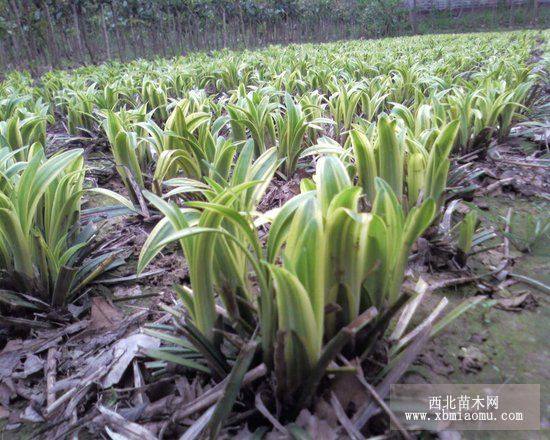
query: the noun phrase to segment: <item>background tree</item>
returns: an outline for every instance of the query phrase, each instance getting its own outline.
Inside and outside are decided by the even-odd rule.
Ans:
[[[464,11],[457,18],[455,6],[464,2],[448,0],[446,10],[427,9],[415,0],[0,0],[0,69],[25,68],[35,73],[46,68],[61,68],[113,59],[127,60],[139,57],[175,56],[194,50],[211,50],[225,47],[238,48],[258,46],[273,43],[284,43],[306,41],[323,41],[346,38],[371,37],[442,31],[463,31],[502,26],[536,26],[547,27],[550,20],[549,7],[537,0],[524,0],[524,7],[508,0],[499,0],[493,8]]]

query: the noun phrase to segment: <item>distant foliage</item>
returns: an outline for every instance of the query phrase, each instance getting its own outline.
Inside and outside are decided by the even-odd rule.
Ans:
[[[402,0],[126,0],[0,0],[0,69],[26,68],[36,72],[43,67],[70,67],[76,64],[98,63],[107,59],[126,60],[143,57],[174,56],[194,50],[210,50],[225,47],[240,48],[280,43],[378,37],[411,33],[456,30],[476,30],[506,26],[545,25],[548,8],[519,7],[505,2],[487,10],[473,13],[438,10],[415,12]]]

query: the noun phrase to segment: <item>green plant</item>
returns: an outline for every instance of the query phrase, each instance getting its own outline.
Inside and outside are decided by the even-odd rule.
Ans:
[[[477,211],[471,210],[463,218],[458,227],[457,247],[458,251],[457,259],[462,266],[466,263],[467,257],[473,247],[474,237],[478,223],[478,216]]]
[[[547,203],[543,203],[539,205],[535,205],[532,211],[515,210],[511,210],[507,216],[496,214],[492,214],[482,210],[473,204],[468,203],[468,207],[473,211],[475,211],[477,216],[484,219],[493,225],[496,234],[507,239],[521,252],[533,252],[536,247],[544,244],[550,232],[550,219],[547,213],[548,209]],[[474,243],[476,242],[476,238],[474,238]]]
[[[324,118],[317,118],[309,120],[299,104],[296,104],[289,94],[285,94],[284,100],[285,104],[284,110],[284,114],[278,114],[275,118],[275,130],[277,134],[277,148],[279,152],[279,157],[284,160],[284,174],[288,177],[292,176],[296,168],[300,155],[305,148],[304,139],[307,130],[322,130],[321,124],[331,124],[332,120]]]
[[[472,247],[473,242],[473,238],[477,224],[478,217],[476,211],[472,210],[467,213],[464,218],[460,224],[459,229],[459,234],[458,239],[457,246],[464,254],[468,254]]]
[[[361,93],[361,110],[362,116],[365,120],[369,121],[373,121],[375,118],[384,107],[387,95],[382,88],[377,90],[372,93]]]
[[[143,103],[147,105],[147,110],[152,112],[155,118],[159,121],[166,121],[168,114],[167,108],[168,104],[168,98],[165,89],[160,85],[150,80],[145,80],[142,85],[141,92],[141,99]]]
[[[233,138],[236,140],[242,140],[246,139],[246,130],[249,130],[251,136],[254,141],[256,157],[264,152],[276,138],[274,122],[274,112],[278,107],[278,103],[271,102],[269,94],[257,91],[241,98],[236,104],[228,104],[227,111],[230,117]]]
[[[79,90],[77,84],[72,85],[75,87],[59,94],[58,98],[60,105],[67,114],[67,132],[72,135],[77,135],[82,133],[89,134],[94,128],[97,122],[97,119],[94,114],[94,104],[97,94],[96,84],[94,82],[84,90]]]
[[[479,91],[475,90],[471,91],[466,91],[461,88],[455,88],[447,99],[452,117],[459,121],[459,129],[455,147],[463,152],[469,152],[474,141],[480,130],[478,121],[483,117],[480,111],[474,107]]]
[[[91,242],[96,230],[91,226],[82,228],[79,223],[84,176],[82,150],[77,149],[60,153],[45,161],[43,150],[37,150],[27,164],[17,167],[15,172],[12,164],[8,180],[4,182],[0,196],[0,267],[3,273],[1,283],[9,289],[0,291],[0,302],[13,306],[20,306],[36,310],[48,306],[59,307],[65,304],[83,287],[103,273],[117,265],[116,254],[106,254],[90,259]],[[107,190],[101,190],[103,194],[111,195]]]
[[[210,115],[204,112],[189,113],[189,101],[181,101],[174,109],[168,120],[164,132],[153,122],[142,125],[150,136],[143,139],[150,144],[157,153],[158,157],[153,178],[153,187],[155,192],[160,195],[162,183],[166,179],[177,177],[181,174],[187,178],[198,180],[209,178],[218,183],[225,182],[229,176],[235,155],[241,143],[229,140],[219,135],[219,133],[227,121],[227,117],[220,117],[211,123]]]
[[[333,92],[328,99],[328,106],[330,114],[336,123],[335,128],[335,135],[345,140],[344,132],[351,129],[352,125],[360,107],[362,97],[364,93],[364,88],[362,83],[353,83],[349,84],[342,82],[335,82],[332,87]]]
[[[240,84],[247,83],[248,79],[252,72],[249,66],[233,58],[224,60],[226,61],[221,68],[214,70],[210,76],[209,74],[209,79],[213,80],[217,89],[228,91],[238,88]]]
[[[184,210],[149,193],[148,198],[166,217],[152,232],[141,253],[138,268],[140,272],[168,243],[180,242],[190,269],[191,288],[177,288],[196,329],[208,341],[194,346],[199,352],[204,353],[205,344],[218,347],[221,341],[214,329],[220,326],[215,297],[221,297],[225,316],[238,333],[251,332],[259,324],[264,358],[269,365],[275,360],[275,372],[283,375],[278,387],[290,396],[302,389],[299,385],[311,374],[316,375],[328,366],[327,357],[331,359],[344,347],[338,342],[323,345],[323,338],[342,340],[342,330],[358,327],[356,320],[372,306],[384,310],[397,301],[411,245],[432,221],[435,206],[433,200],[428,200],[418,207],[413,207],[406,217],[392,189],[382,180],[377,180],[377,194],[372,214],[358,212],[361,188],[353,186],[343,163],[334,156],[319,159],[315,180],[303,183],[304,193],[287,202],[273,220],[265,250],[262,245],[249,212],[239,213],[239,195],[257,184],[253,181],[240,184],[222,191],[207,202],[190,202]],[[325,317],[326,305],[337,305],[340,311]],[[284,366],[274,352],[277,345],[284,348]],[[251,285],[250,270],[254,275],[258,287]],[[206,358],[212,369],[223,369],[219,364],[215,366]]]
[[[548,214],[546,203],[541,205],[536,206],[534,212],[522,212],[514,211],[510,220],[510,231],[506,235],[515,247],[522,252],[533,252],[537,246],[543,245],[550,235],[550,217]]]
[[[455,141],[459,123],[455,121],[444,126],[441,130],[433,130],[433,145],[424,145],[412,139],[398,135],[397,128],[397,121],[383,115],[378,119],[376,141],[372,144],[365,132],[359,129],[355,129],[350,132],[350,141],[353,151],[356,171],[359,181],[368,199],[372,203],[376,196],[375,178],[379,177],[386,181],[400,201],[406,193],[409,206],[414,206],[422,199],[433,199],[439,205],[447,183],[447,179],[450,163],[449,156]]]
[[[27,160],[32,145],[37,144],[43,147],[46,145],[46,127],[48,123],[54,123],[53,118],[48,113],[48,106],[40,102],[36,103],[36,111],[32,112],[25,109],[20,109],[12,112],[13,114],[5,120],[0,122],[0,146],[9,147],[12,151],[16,151],[16,156],[19,161],[23,161]]]
[[[142,147],[140,147],[136,132],[126,130],[123,120],[120,115],[113,112],[108,112],[103,123],[103,128],[109,141],[115,162],[116,168],[128,192],[133,203],[138,205],[138,197],[137,192],[141,188],[145,187],[142,168],[147,156]]]

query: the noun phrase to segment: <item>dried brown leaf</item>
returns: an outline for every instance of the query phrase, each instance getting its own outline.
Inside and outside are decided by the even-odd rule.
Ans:
[[[296,424],[306,430],[312,439],[323,440],[334,440],[338,439],[338,430],[333,428],[324,420],[319,419],[318,417],[314,415],[308,410],[303,409],[296,420]]]
[[[458,357],[461,361],[460,367],[463,372],[468,373],[475,373],[481,370],[485,364],[489,361],[486,355],[478,348],[476,346],[470,345],[470,346],[461,348],[461,353]]]
[[[127,368],[135,357],[136,357],[141,349],[157,349],[160,345],[160,341],[156,338],[143,334],[134,334],[126,338],[120,340],[113,346],[113,357],[115,361],[111,366],[109,372],[103,380],[101,385],[106,389],[119,382]]]
[[[497,300],[496,307],[507,311],[520,311],[526,309],[531,310],[537,307],[538,303],[535,297],[530,292],[526,292],[517,296],[509,298],[502,298]]]
[[[0,420],[8,418],[10,415],[10,411],[6,408],[4,406],[0,406]]]
[[[90,326],[91,329],[113,328],[117,326],[123,318],[123,313],[109,301],[100,297],[96,297],[92,299]]]

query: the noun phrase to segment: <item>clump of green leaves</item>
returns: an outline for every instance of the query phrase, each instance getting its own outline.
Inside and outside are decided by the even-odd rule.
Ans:
[[[331,124],[332,120],[320,117],[309,120],[307,115],[302,109],[301,105],[294,102],[293,98],[289,94],[285,94],[283,114],[278,114],[275,118],[275,127],[277,135],[277,146],[279,153],[279,157],[284,160],[284,174],[288,177],[292,176],[296,168],[300,155],[305,148],[304,137],[309,130],[322,130],[321,124]]]
[[[433,145],[427,147],[420,143],[398,134],[396,120],[384,115],[378,119],[376,137],[373,143],[365,132],[358,129],[351,131],[349,139],[353,150],[354,165],[360,183],[368,199],[372,203],[376,197],[375,179],[379,177],[386,181],[400,201],[406,200],[406,206],[413,206],[423,199],[432,199],[439,204],[445,191],[450,163],[449,157],[457,133],[458,123],[454,122],[449,123],[440,130],[434,129]]]
[[[531,253],[539,246],[547,243],[550,236],[550,217],[547,204],[543,204],[535,207],[533,212],[523,212],[515,210],[511,215],[509,233],[507,235],[511,242],[519,251]]]
[[[11,115],[4,120],[0,120],[0,147],[6,147],[15,152],[16,160],[23,161],[27,160],[30,151],[34,148],[43,148],[46,143],[46,128],[48,123],[53,123],[53,118],[48,112],[48,106],[39,101],[35,105],[33,111],[28,110],[23,107],[18,107],[14,102],[14,108],[5,112]]]
[[[95,234],[93,226],[81,227],[80,218],[85,168],[81,149],[77,149],[59,153],[46,160],[44,153],[41,149],[34,152],[28,163],[11,162],[0,185],[0,281],[5,289],[0,291],[0,302],[10,306],[27,308],[35,310],[50,306],[56,307],[64,305],[83,287],[105,272],[118,264],[115,254],[106,254],[90,259],[91,241]],[[10,155],[6,155],[0,162],[4,167],[9,163]],[[111,192],[100,190],[107,195]]]
[[[302,194],[288,201],[274,217],[265,249],[258,235],[254,223],[266,221],[265,215],[254,220],[253,212],[242,210],[241,194],[258,184],[254,181],[241,183],[222,191],[207,202],[190,202],[184,209],[150,194],[148,198],[166,217],[154,230],[142,250],[138,267],[140,271],[169,243],[179,242],[189,265],[191,287],[176,288],[187,309],[193,326],[205,340],[196,348],[203,353],[205,345],[217,347],[221,344],[220,333],[215,331],[224,317],[237,333],[250,333],[259,325],[262,352],[266,363],[274,366],[276,374],[280,376],[279,391],[290,397],[303,393],[310,396],[319,382],[311,383],[306,379],[311,375],[320,378],[328,365],[327,357],[332,360],[349,340],[350,335],[362,327],[357,321],[367,310],[371,319],[397,302],[409,253],[413,243],[432,221],[435,210],[434,200],[429,199],[405,213],[391,187],[380,178],[376,182],[377,193],[371,214],[359,211],[361,188],[353,185],[343,163],[337,157],[324,157],[319,160],[314,180],[303,180]],[[220,316],[216,302],[219,295],[225,312]],[[220,364],[206,360],[213,370],[220,369]],[[327,315],[327,306],[338,310]],[[335,342],[325,345],[323,341],[335,338]],[[301,384],[307,382],[307,391]]]

